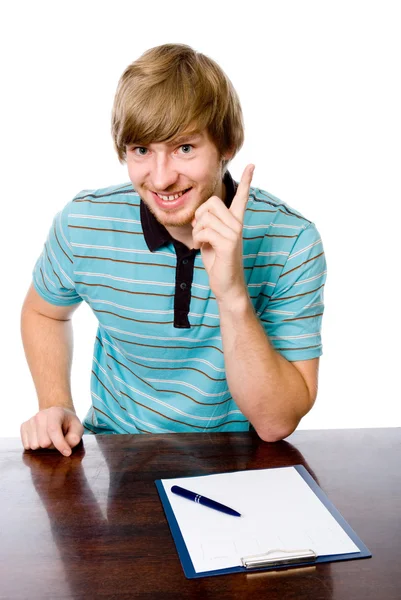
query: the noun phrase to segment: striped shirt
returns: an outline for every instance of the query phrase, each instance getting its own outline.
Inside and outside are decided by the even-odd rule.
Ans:
[[[226,379],[218,310],[199,251],[191,250],[171,237],[163,226],[158,223],[130,183],[98,190],[80,192],[55,218],[42,253],[34,268],[33,281],[37,292],[51,304],[66,306],[85,301],[91,307],[99,323],[94,349],[91,389],[92,405],[83,423],[86,433],[147,433],[226,431],[247,431],[250,425],[231,396]],[[321,239],[314,225],[299,213],[263,190],[252,187],[244,216],[243,239],[243,263],[248,292],[256,313],[275,349],[290,361],[308,360],[322,355],[321,326],[326,265]],[[226,172],[227,206],[231,201],[237,185]]]

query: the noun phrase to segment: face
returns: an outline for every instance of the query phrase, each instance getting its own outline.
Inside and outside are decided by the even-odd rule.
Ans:
[[[127,163],[129,176],[134,187],[158,221],[168,228],[190,226],[197,208],[213,195],[222,195],[222,160],[216,147],[210,138],[206,130],[198,133],[187,135],[183,135],[171,142],[153,143],[145,147],[132,145],[127,147]]]

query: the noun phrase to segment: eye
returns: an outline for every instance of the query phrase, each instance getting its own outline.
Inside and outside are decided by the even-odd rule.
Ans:
[[[193,148],[194,147],[190,144],[183,144],[185,145],[181,145],[180,148],[183,154],[189,154]]]
[[[147,148],[143,147],[135,147],[133,150],[136,155],[140,156],[144,156],[147,154],[148,150]]]

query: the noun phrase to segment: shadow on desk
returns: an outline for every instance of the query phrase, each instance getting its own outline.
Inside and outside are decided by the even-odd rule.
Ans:
[[[288,442],[264,443],[256,435],[240,436],[225,434],[154,436],[98,436],[80,445],[68,459],[55,452],[26,452],[23,458],[25,465],[30,468],[33,484],[48,514],[53,538],[62,560],[72,598],[181,598],[259,598],[268,593],[269,599],[283,598],[287,600],[309,598],[328,600],[334,597],[330,564],[272,572],[261,572],[210,577],[190,581],[185,579],[154,483],[156,479],[191,476],[238,470],[288,466],[301,463],[316,478],[300,452]]]

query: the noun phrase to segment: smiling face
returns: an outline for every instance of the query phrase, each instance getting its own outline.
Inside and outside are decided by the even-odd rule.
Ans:
[[[146,146],[128,145],[126,154],[129,176],[134,187],[145,203],[160,223],[166,227],[174,237],[174,228],[190,228],[196,209],[213,195],[217,195],[224,200],[223,195],[224,188],[222,181],[223,175],[222,160],[216,147],[205,130],[198,133],[183,135],[170,142],[153,143]]]

